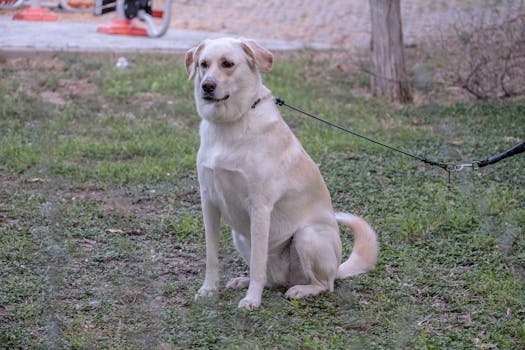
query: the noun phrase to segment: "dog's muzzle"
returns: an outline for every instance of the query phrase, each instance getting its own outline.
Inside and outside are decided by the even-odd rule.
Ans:
[[[206,79],[201,83],[202,97],[205,100],[212,102],[218,102],[227,100],[230,97],[228,93],[223,97],[218,99],[215,95],[217,84],[214,80],[210,79]]]

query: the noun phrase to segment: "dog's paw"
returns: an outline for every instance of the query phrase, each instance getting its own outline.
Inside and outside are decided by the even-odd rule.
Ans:
[[[248,287],[250,282],[250,279],[247,277],[238,277],[230,280],[226,285],[227,288],[234,289],[243,289]]]
[[[202,298],[206,298],[214,296],[217,290],[216,288],[211,288],[203,286],[202,286],[198,291],[194,298],[195,302],[196,301]]]
[[[287,290],[286,294],[285,292],[285,297],[289,299],[298,299],[303,298],[309,295],[303,290],[302,286],[294,286]]]
[[[246,296],[246,297],[242,299],[239,303],[238,307],[239,309],[243,309],[252,310],[260,306],[261,302],[261,299],[259,298],[253,298]]]
[[[319,294],[320,293],[325,290],[326,290],[326,288],[316,285],[297,285],[292,287],[286,292],[285,297],[291,299],[298,299]]]

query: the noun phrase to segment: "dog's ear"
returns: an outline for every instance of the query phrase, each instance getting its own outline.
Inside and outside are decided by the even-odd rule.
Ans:
[[[248,56],[255,64],[261,71],[267,72],[272,69],[273,59],[273,54],[269,51],[258,44],[254,40],[246,39],[241,38],[241,45],[243,49]]]
[[[188,79],[191,80],[195,72],[195,52],[197,48],[198,47],[193,47],[186,52],[185,57],[185,62],[186,70],[188,75]]]
[[[188,50],[185,55],[185,62],[186,70],[188,75],[188,79],[191,80],[196,71],[200,52],[201,52],[203,47],[204,47],[205,42],[203,42],[199,44],[199,45]]]

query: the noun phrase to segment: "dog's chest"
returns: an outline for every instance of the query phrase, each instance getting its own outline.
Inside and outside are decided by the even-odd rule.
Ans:
[[[215,152],[211,152],[206,156],[199,160],[198,168],[199,174],[199,180],[203,199],[209,201],[220,208],[222,217],[233,227],[239,230],[244,230],[249,223],[249,216],[248,212],[249,208],[250,189],[248,177],[244,168],[231,161],[228,156]]]

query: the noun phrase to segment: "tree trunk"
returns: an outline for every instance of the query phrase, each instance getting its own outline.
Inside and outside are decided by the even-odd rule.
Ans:
[[[410,89],[410,82],[406,74],[404,58],[402,27],[400,5],[400,0],[369,0],[370,4],[372,32],[371,49],[372,62],[371,71],[371,87],[373,96],[385,96],[392,100],[404,103],[408,103],[412,101],[412,95]]]

